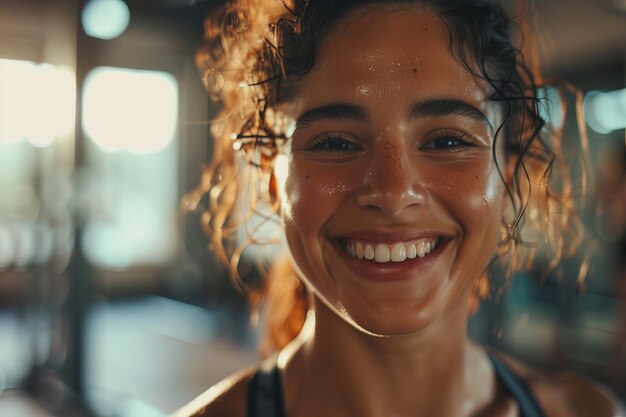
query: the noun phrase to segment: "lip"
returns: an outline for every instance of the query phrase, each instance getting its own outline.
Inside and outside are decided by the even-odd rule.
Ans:
[[[390,229],[390,230],[383,229],[363,230],[344,233],[330,238],[333,240],[343,241],[348,240],[360,240],[374,243],[389,244],[401,242],[408,242],[421,239],[433,239],[448,240],[452,236],[441,231],[417,230],[407,229]]]
[[[403,232],[389,234],[377,234],[375,239],[371,234],[359,235],[358,239],[381,243],[394,242],[406,240],[412,240],[429,237],[438,237],[438,243],[434,250],[422,258],[418,257],[400,262],[389,262],[383,263],[352,257],[344,248],[344,239],[336,239],[332,241],[332,246],[345,265],[361,279],[374,282],[393,282],[424,279],[428,277],[435,279],[434,274],[428,273],[436,261],[440,258],[452,239],[439,234],[414,234]],[[358,238],[353,233],[350,238]]]

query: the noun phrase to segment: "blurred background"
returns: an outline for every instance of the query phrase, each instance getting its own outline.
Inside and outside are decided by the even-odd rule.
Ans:
[[[205,92],[193,59],[203,40],[203,19],[219,0],[0,0],[0,417],[47,416],[85,416],[148,417],[169,414],[225,376],[258,360],[259,330],[250,326],[246,298],[232,288],[227,272],[212,257],[197,214],[182,214],[179,199],[198,184],[202,167],[209,162],[211,148],[208,122],[217,108]],[[585,92],[585,106],[596,189],[585,219],[599,243],[585,282],[577,282],[579,262],[565,263],[559,273],[543,276],[548,261],[540,257],[534,270],[518,274],[498,300],[485,301],[469,326],[476,339],[547,369],[578,371],[603,382],[626,399],[626,149],[626,0],[553,0],[537,3],[534,11],[540,24],[543,74],[569,81]],[[548,114],[556,124],[561,116],[556,105]]]

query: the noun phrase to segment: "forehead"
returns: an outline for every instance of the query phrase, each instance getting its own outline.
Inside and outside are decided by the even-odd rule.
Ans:
[[[407,105],[419,99],[434,97],[456,97],[482,108],[487,105],[485,90],[480,82],[455,59],[450,48],[450,37],[445,25],[432,9],[424,6],[411,6],[397,7],[382,6],[357,9],[336,24],[324,39],[317,52],[315,66],[295,86],[295,107],[301,109],[337,100],[356,102],[368,101],[370,105],[377,105],[376,101],[393,99],[394,103]]]

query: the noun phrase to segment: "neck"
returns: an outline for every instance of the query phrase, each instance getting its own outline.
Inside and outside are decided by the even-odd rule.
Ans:
[[[297,410],[315,406],[305,398],[324,398],[323,406],[326,411],[332,409],[334,415],[346,415],[375,416],[383,415],[406,416],[464,416],[482,405],[472,380],[480,376],[480,372],[489,372],[480,350],[467,339],[466,328],[468,313],[463,303],[419,333],[403,336],[381,337],[371,336],[359,331],[339,317],[318,300],[314,302],[314,324],[309,323],[310,333],[303,341],[285,370],[287,409],[289,415],[308,415]],[[297,381],[289,385],[290,377]],[[484,380],[490,380],[487,375]]]

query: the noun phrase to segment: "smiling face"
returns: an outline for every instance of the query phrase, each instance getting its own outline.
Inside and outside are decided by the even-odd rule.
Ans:
[[[316,296],[343,318],[365,332],[382,335],[412,334],[423,329],[466,300],[470,288],[487,266],[499,240],[506,193],[493,156],[494,129],[499,123],[496,107],[486,99],[486,92],[472,75],[457,62],[449,49],[449,36],[441,20],[430,9],[413,7],[399,11],[394,9],[358,10],[339,23],[321,43],[313,69],[296,83],[290,111],[297,122],[288,157],[288,172],[284,180],[283,215],[286,236],[293,259]]]

